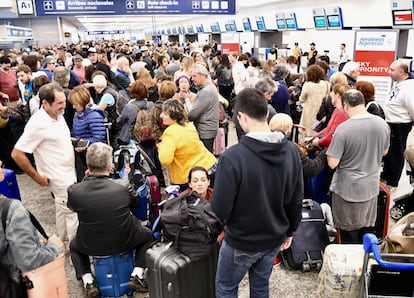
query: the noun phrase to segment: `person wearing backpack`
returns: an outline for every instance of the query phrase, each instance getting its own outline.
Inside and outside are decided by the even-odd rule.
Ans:
[[[148,90],[144,83],[138,80],[133,82],[130,88],[130,93],[133,99],[125,106],[121,113],[118,117],[116,121],[116,125],[120,127],[120,131],[117,137],[117,144],[122,145],[128,144],[130,140],[136,138],[132,133],[134,129],[134,126],[136,123],[138,113],[142,110],[150,111],[154,105],[154,103],[147,100],[148,96]],[[142,146],[145,147],[145,143],[141,143]],[[151,145],[154,147],[154,144]]]
[[[375,101],[375,87],[372,82],[366,81],[357,81],[355,84],[355,89],[360,91],[362,93],[364,97],[366,110],[370,113],[378,116],[384,119],[385,121],[385,116],[384,111],[379,103]]]
[[[46,243],[41,244],[37,231],[31,222],[29,213],[19,200],[9,199],[0,195],[0,212],[2,224],[0,226],[0,297],[5,298],[11,297],[16,298],[26,297],[26,289],[21,283],[21,272],[32,270],[52,261],[59,253],[64,248],[62,240],[55,235],[51,236]],[[4,176],[0,160],[0,182],[4,180]],[[10,295],[10,289],[14,295]],[[12,291],[11,287],[15,288]]]

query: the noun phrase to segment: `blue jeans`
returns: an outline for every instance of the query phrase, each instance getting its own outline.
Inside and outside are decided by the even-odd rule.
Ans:
[[[264,251],[259,252],[243,251],[232,247],[224,240],[221,247],[219,255],[218,266],[216,276],[216,298],[238,298],[238,285],[246,273],[249,272],[250,298],[269,298],[269,278],[272,271],[274,260],[279,251],[279,247],[274,250]]]

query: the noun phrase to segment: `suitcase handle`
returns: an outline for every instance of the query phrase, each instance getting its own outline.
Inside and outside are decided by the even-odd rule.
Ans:
[[[414,270],[414,263],[404,263],[385,261],[382,257],[378,247],[379,241],[375,234],[368,233],[363,236],[363,244],[364,250],[366,254],[372,253],[376,261],[381,267],[392,270]],[[388,257],[399,258],[403,259],[406,258],[410,258],[414,259],[414,255],[398,254],[384,254],[384,257]]]

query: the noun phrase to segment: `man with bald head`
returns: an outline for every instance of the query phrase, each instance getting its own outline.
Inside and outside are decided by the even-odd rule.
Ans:
[[[410,79],[408,70],[408,66],[404,60],[399,59],[391,63],[389,71],[391,77],[394,82],[393,88],[388,99],[383,106],[386,121],[390,127],[391,131],[391,135],[389,153],[384,159],[384,164],[383,171],[381,175],[381,179],[386,182],[391,191],[394,191],[398,185],[404,164],[404,151],[406,147],[407,137],[411,130],[414,118],[414,80]]]

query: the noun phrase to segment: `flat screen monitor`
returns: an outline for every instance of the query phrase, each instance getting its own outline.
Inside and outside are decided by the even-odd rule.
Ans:
[[[315,28],[326,28],[327,26],[326,17],[324,16],[314,16],[314,22]]]
[[[230,24],[230,31],[237,31],[236,24],[235,20],[232,20]]]
[[[197,31],[197,33],[204,33],[204,28],[202,24],[200,24],[200,25],[196,27]]]
[[[262,17],[257,17],[256,20],[257,27],[259,31],[264,31],[266,30],[265,21],[264,23],[264,18]]]
[[[340,16],[338,15],[328,15],[327,17],[328,23],[328,27],[339,28],[341,28],[341,23]]]
[[[249,18],[243,18],[243,27],[245,31],[252,31],[250,20]]]
[[[280,30],[286,29],[286,23],[284,19],[276,19],[277,29]]]
[[[411,9],[407,9],[405,10],[394,10],[392,11],[393,17],[393,25],[413,25],[413,16],[412,11]]]
[[[285,19],[286,24],[286,28],[289,29],[296,29],[296,23],[294,18],[289,18]]]

